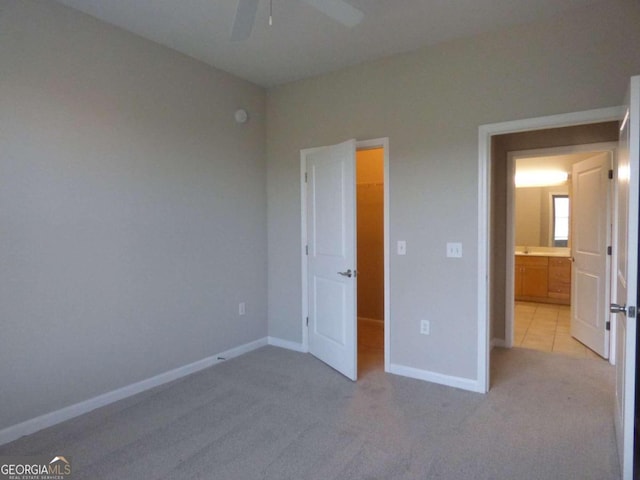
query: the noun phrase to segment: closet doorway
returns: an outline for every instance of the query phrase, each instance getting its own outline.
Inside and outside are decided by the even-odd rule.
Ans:
[[[348,140],[339,144],[301,150],[301,228],[302,308],[303,349],[355,382],[360,374],[389,370],[390,349],[389,260],[389,150],[387,137],[360,141]],[[357,183],[366,201],[359,210],[357,203]],[[363,157],[361,175],[357,174],[357,154]],[[362,317],[361,342],[358,341],[358,317]],[[369,231],[374,231],[378,234],[369,238]],[[382,321],[375,317],[380,317],[380,305],[382,305]],[[357,219],[364,228],[359,232]],[[361,244],[364,253],[357,254]],[[376,246],[376,253],[367,248]],[[357,302],[361,294],[364,301]]]
[[[356,200],[357,222],[357,323],[358,378],[362,377],[373,371],[384,371],[385,270],[384,251],[384,154],[384,147],[357,149],[356,158]]]

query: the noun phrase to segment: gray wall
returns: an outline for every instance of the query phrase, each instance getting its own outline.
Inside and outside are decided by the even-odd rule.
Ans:
[[[543,23],[531,24],[394,57],[270,90],[267,98],[268,124],[267,128],[269,275],[269,334],[295,342],[302,341],[300,270],[300,218],[299,149],[335,143],[348,138],[367,139],[386,136],[390,137],[390,230],[392,249],[398,239],[407,240],[407,256],[391,255],[391,363],[471,379],[477,378],[477,343],[478,125],[618,105],[622,102],[629,76],[640,73],[640,57],[636,49],[640,41],[640,6],[635,2],[611,0]],[[462,241],[464,255],[463,259],[445,259],[445,242]],[[431,319],[431,336],[419,335],[419,319]]]
[[[192,362],[267,335],[267,279],[264,90],[157,45],[49,1],[0,0],[0,429]],[[252,113],[249,124],[238,126],[232,114],[240,105]],[[247,316],[237,317],[239,301],[247,301]]]

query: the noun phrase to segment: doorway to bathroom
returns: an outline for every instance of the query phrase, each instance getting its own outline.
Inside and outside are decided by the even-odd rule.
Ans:
[[[507,186],[507,236],[508,240],[505,345],[586,358],[609,358],[610,345],[609,312],[611,258],[613,162],[617,143],[602,143],[509,152],[507,164],[509,182]]]
[[[490,156],[488,210],[490,214],[488,254],[488,269],[490,273],[487,296],[490,337],[490,346],[508,346],[511,332],[507,332],[508,325],[508,312],[514,305],[513,277],[515,266],[514,250],[515,238],[509,236],[511,224],[508,213],[511,203],[506,200],[509,186],[514,180],[514,174],[508,167],[509,153],[529,150],[558,148],[588,144],[592,145],[616,141],[619,134],[619,120],[604,119],[603,121],[590,123],[577,122],[573,125],[521,131],[514,129],[513,133],[497,133],[490,136]],[[614,117],[618,112],[604,112],[600,115]]]

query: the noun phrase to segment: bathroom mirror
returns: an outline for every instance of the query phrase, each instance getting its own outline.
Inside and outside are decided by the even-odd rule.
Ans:
[[[571,209],[571,174],[574,164],[584,161],[593,156],[598,151],[590,150],[560,154],[562,147],[554,151],[531,151],[512,152],[509,156],[515,177],[513,194],[515,246],[526,247],[565,248],[571,245],[570,213]]]
[[[542,187],[518,187],[515,191],[515,245],[534,247],[567,247],[569,243],[569,214],[570,206],[569,181],[561,185]]]

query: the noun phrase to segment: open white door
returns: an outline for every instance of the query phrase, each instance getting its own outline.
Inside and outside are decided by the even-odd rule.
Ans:
[[[616,384],[615,423],[622,474],[622,478],[632,480],[633,474],[635,387],[636,326],[638,251],[638,215],[639,193],[638,187],[640,154],[640,77],[633,77],[626,103],[627,109],[621,128],[618,159],[616,204],[618,225],[614,247],[617,251],[616,280],[616,293],[610,310],[616,313]]]
[[[357,350],[356,345],[357,323],[356,294],[355,175],[356,141],[352,140],[337,145],[301,151],[303,163],[306,167],[307,249],[308,327],[309,352],[352,380],[357,380]]]
[[[610,185],[611,153],[603,152],[573,165],[572,172],[572,228],[571,232],[573,264],[571,286],[571,335],[604,358],[609,357],[609,334],[606,323],[609,317],[608,294],[609,284],[607,248],[609,244],[610,220]]]

